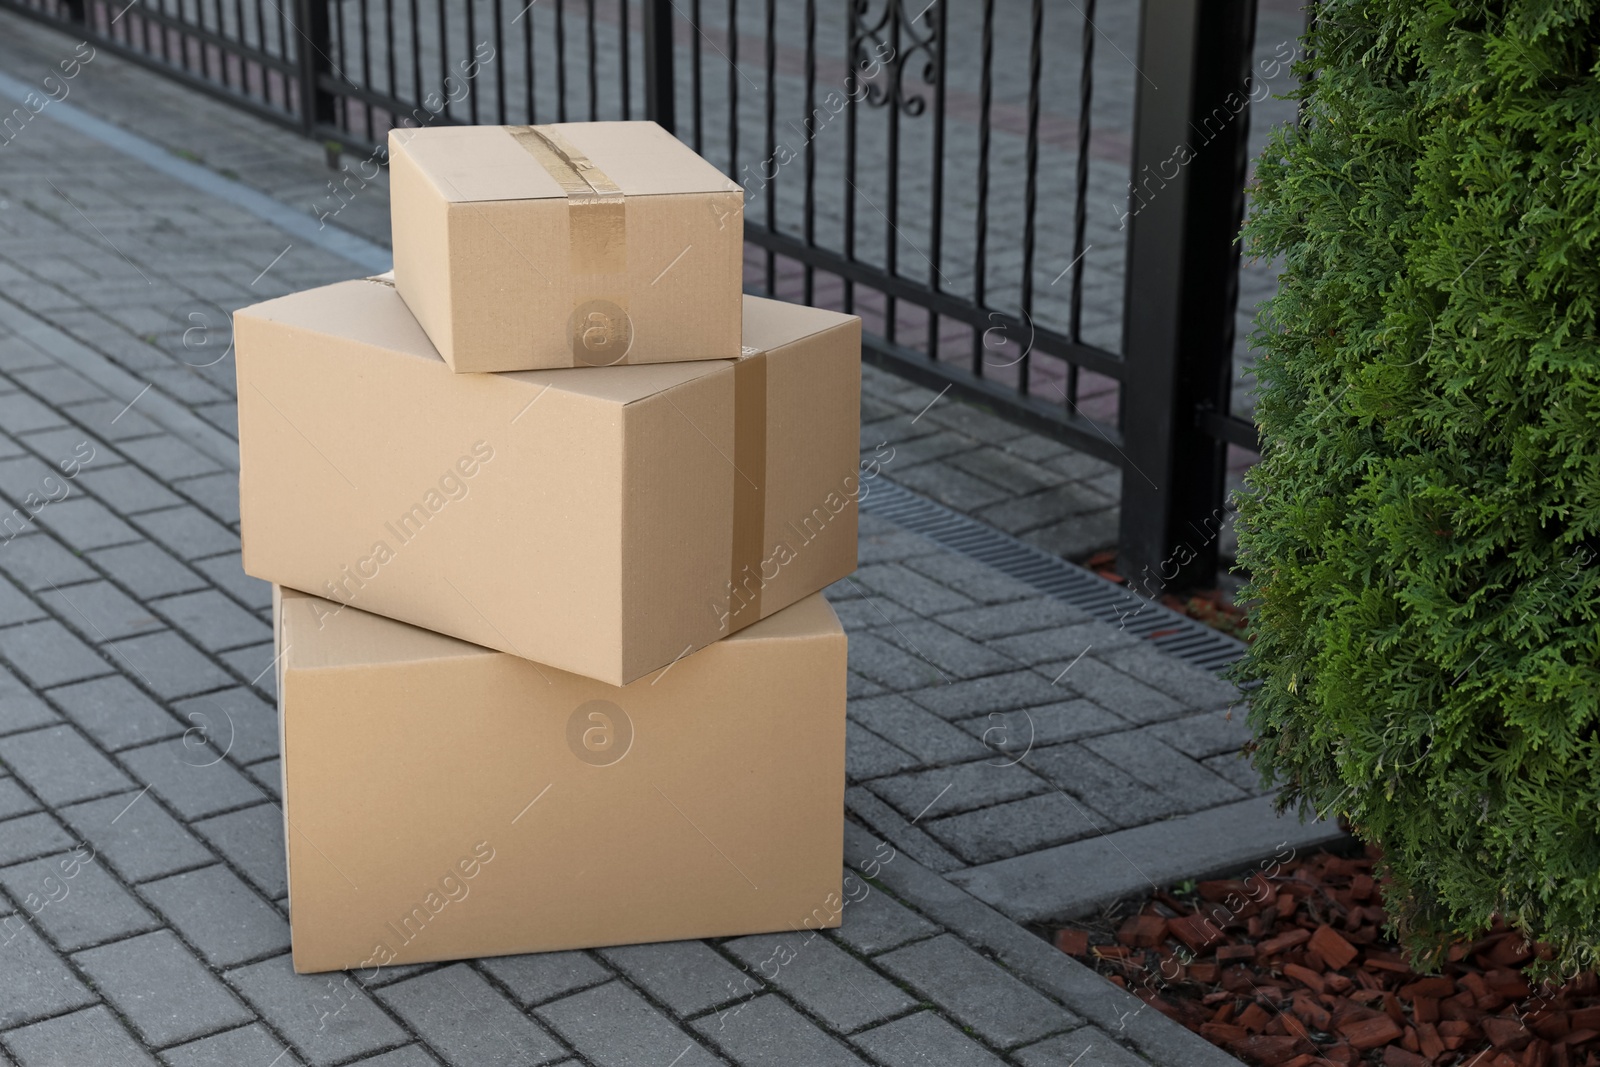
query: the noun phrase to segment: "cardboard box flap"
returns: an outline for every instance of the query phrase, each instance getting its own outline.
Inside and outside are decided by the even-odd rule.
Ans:
[[[236,320],[260,320],[417,358],[444,367],[444,361],[405,306],[396,289],[382,276],[339,283],[267,301],[236,312]],[[569,393],[621,404],[639,401],[726,367],[728,360],[708,360],[615,367],[502,372],[503,379],[525,383],[540,393],[550,386]]]
[[[479,656],[497,656],[503,653],[402,622],[365,612],[285,587],[279,587],[283,669],[296,671]],[[729,642],[808,640],[831,634],[844,635],[842,627],[830,603],[820,594],[812,594],[795,604],[724,639]]]
[[[783,301],[746,295],[744,303],[742,357],[772,351],[805,338],[857,321],[855,316]]]
[[[503,126],[454,126],[395,131],[395,139],[444,199],[453,203],[562,198],[567,195],[559,181]],[[738,186],[654,122],[593,122],[560,124],[554,128],[628,197],[740,191]],[[641,137],[649,143],[641,151]]]

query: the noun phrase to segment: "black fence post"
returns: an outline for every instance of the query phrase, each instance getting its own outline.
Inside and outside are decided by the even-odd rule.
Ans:
[[[1147,592],[1213,586],[1218,564],[1218,536],[1224,515],[1225,444],[1201,425],[1208,414],[1228,409],[1240,251],[1236,241],[1242,216],[1248,160],[1249,101],[1256,0],[1144,0],[1142,15],[1130,197],[1125,222],[1129,226],[1124,337],[1123,437],[1129,467],[1123,473],[1118,568],[1133,586]]]
[[[70,23],[82,25],[87,22],[86,0],[64,0],[63,5]]]
[[[334,95],[321,87],[322,75],[332,73],[333,65],[330,55],[332,48],[329,0],[296,0],[295,19],[298,31],[297,41],[301,127],[308,137],[317,137],[319,129],[335,126],[336,102]]]
[[[645,114],[668,131],[675,133],[675,85],[674,16],[672,0],[643,0],[643,20],[645,67]]]

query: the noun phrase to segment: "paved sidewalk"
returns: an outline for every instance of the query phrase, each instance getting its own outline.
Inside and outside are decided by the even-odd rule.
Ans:
[[[216,168],[251,174],[248,159],[271,156],[263,192],[279,192],[317,172],[320,150],[101,55],[85,70],[66,105],[50,105],[0,150],[0,495],[12,517],[0,547],[0,1047],[15,1063],[322,1064],[813,1064],[1222,1065],[1234,1061],[1110,986],[1017,924],[1083,910],[1171,879],[1242,866],[1327,833],[1274,819],[1236,753],[1244,738],[1232,688],[1006,576],[876,517],[863,516],[860,571],[829,592],[852,635],[847,860],[856,880],[841,930],[400,968],[361,985],[290,973],[267,587],[239,570],[233,371],[222,312],[253,300],[366,272],[348,258],[224,195],[206,194],[66,123],[92,105],[149,138],[216,135],[201,153]],[[959,435],[1048,470],[1073,464],[975,410],[869,372],[863,447],[883,461],[883,476],[913,487],[942,441]],[[70,55],[72,42],[0,15],[0,74],[29,82],[53,48]],[[998,522],[999,507],[1099,476],[1084,476],[967,509]]]

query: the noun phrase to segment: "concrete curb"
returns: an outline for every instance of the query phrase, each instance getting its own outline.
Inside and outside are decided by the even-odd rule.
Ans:
[[[1241,1062],[1157,1012],[946,879],[901,854],[884,863],[880,857],[877,877],[895,896],[980,950],[985,950],[1022,979],[1060,1001],[1067,1008],[1156,1064],[1190,1067],[1241,1067]],[[846,823],[845,857],[853,867],[877,856],[878,840],[870,832],[852,823]]]
[[[948,877],[954,883],[1021,923],[1083,917],[1118,899],[1186,878],[1199,878],[1228,873],[1271,860],[1272,850],[1286,846],[1300,851],[1344,838],[1337,825],[1325,821],[1302,823],[1292,816],[1277,816],[1271,796],[1252,798],[1160,822],[1097,836],[1005,860],[952,872]]]

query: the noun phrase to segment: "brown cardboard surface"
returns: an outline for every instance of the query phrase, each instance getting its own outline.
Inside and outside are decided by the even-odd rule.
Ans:
[[[241,525],[245,571],[255,576],[616,685],[632,681],[842,578],[855,569],[859,446],[859,319],[752,297],[744,299],[751,351],[740,359],[473,375],[451,374],[390,285],[368,280],[341,283],[259,304],[235,314],[241,462]]]
[[[846,638],[830,606],[819,594],[675,664],[663,678],[617,688],[351,609],[329,617],[333,605],[285,588],[275,598],[293,962],[301,973],[360,967],[365,975],[390,964],[837,925],[840,906],[844,777]]]
[[[743,244],[743,195],[739,187],[654,122],[592,122],[530,127],[481,126],[396,129],[389,134],[392,228],[396,287],[449,366],[458,373],[731,358],[738,354]],[[564,163],[569,155],[583,164],[576,169]]]

